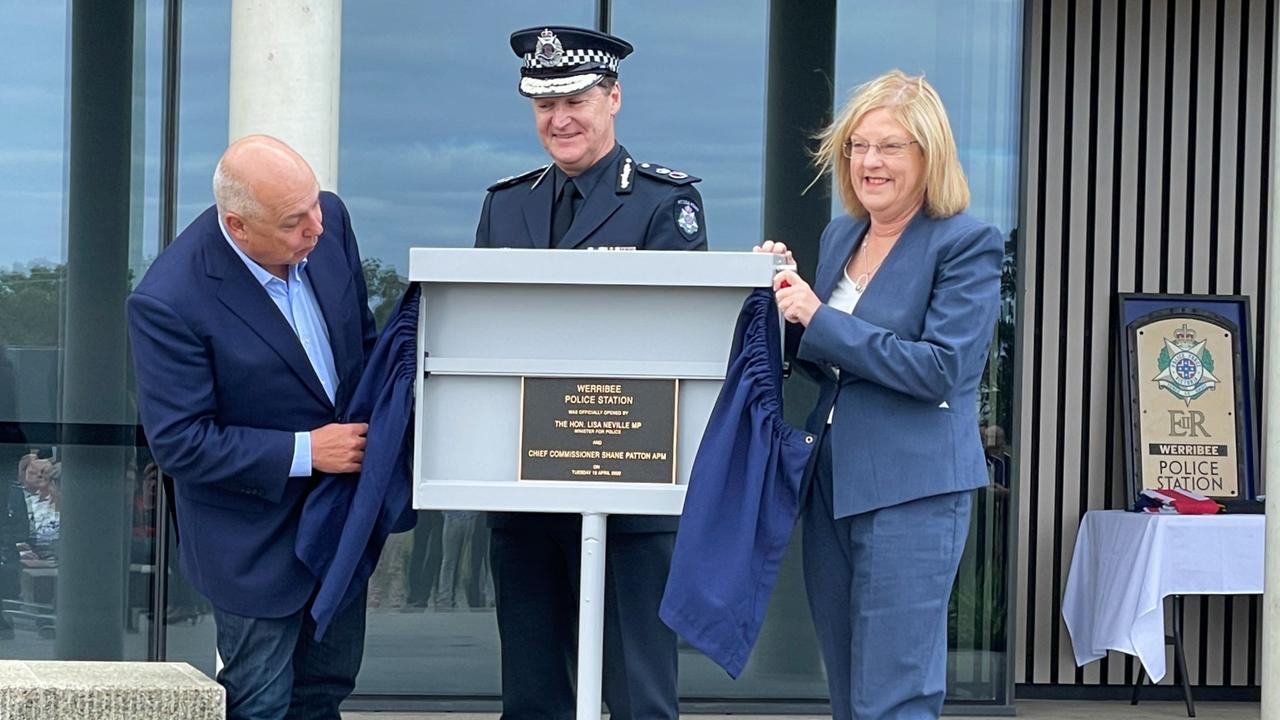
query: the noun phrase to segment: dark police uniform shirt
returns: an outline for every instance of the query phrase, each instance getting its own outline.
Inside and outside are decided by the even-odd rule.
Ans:
[[[656,164],[636,162],[620,144],[575,180],[581,194],[572,225],[557,247],[564,249],[579,248],[621,247],[648,250],[706,250],[707,237],[701,196],[693,186],[700,178]],[[554,164],[499,181],[489,188],[477,230],[475,248],[551,248],[551,219],[554,200],[566,178]]]
[[[574,180],[582,193],[572,225],[557,247],[563,249],[622,247],[643,250],[707,250],[707,236],[701,196],[692,185],[701,179],[654,163],[636,162],[620,143],[606,156]],[[555,166],[549,165],[490,185],[477,230],[475,248],[550,248],[552,207],[555,197],[568,178]],[[489,513],[491,527],[558,528],[581,521],[579,516],[532,513]],[[634,532],[675,531],[679,519],[674,516],[625,516],[610,517],[610,532]]]

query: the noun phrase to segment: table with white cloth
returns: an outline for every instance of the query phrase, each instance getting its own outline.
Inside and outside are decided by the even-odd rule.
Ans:
[[[1154,683],[1166,675],[1164,600],[1165,596],[1259,594],[1263,592],[1264,515],[1209,515],[1201,516],[1108,511],[1089,511],[1081,521],[1063,600],[1063,615],[1079,666],[1104,657],[1109,649],[1137,656]]]

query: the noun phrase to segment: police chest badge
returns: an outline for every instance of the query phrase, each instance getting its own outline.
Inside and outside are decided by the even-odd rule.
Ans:
[[[687,239],[692,239],[697,235],[700,229],[699,215],[700,211],[695,203],[687,199],[678,199],[675,207],[677,227]]]

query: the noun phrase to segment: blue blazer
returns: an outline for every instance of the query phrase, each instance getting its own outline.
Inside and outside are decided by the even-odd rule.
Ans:
[[[282,617],[300,609],[315,589],[316,580],[294,553],[299,512],[316,479],[312,477],[289,478],[295,432],[311,430],[341,418],[376,336],[356,242],[346,209],[335,194],[320,193],[324,230],[305,267],[328,328],[339,383],[334,404],[328,399],[293,329],[221,234],[215,207],[205,211],[157,258],[126,303],[138,388],[138,406],[149,445],[160,467],[174,478],[182,567],[189,581],[219,609],[251,617]]]
[[[978,391],[999,307],[1003,240],[998,230],[963,213],[946,219],[931,218],[921,211],[912,219],[850,315],[826,305],[848,261],[866,233],[870,220],[844,216],[834,219],[823,233],[814,292],[823,303],[806,329],[792,324],[789,343],[804,366],[819,380],[819,401],[806,426],[811,432],[822,432],[833,402],[835,407],[831,430],[835,517],[844,517],[934,495],[977,488],[988,482],[978,428]]]

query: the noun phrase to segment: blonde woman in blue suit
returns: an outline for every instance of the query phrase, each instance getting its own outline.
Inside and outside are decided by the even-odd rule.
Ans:
[[[1002,241],[997,229],[965,214],[969,193],[943,103],[926,80],[893,71],[860,87],[820,137],[816,162],[821,172],[831,172],[845,211],[823,231],[816,278],[812,286],[793,271],[780,272],[775,281],[776,300],[788,324],[788,345],[798,363],[818,380],[821,392],[807,429],[822,438],[807,486],[803,515],[806,587],[827,670],[834,718],[860,720],[938,718],[945,695],[948,601],[967,534],[973,490],[987,483],[977,412],[978,391],[999,303]],[[767,241],[755,250],[791,255],[785,244]]]

